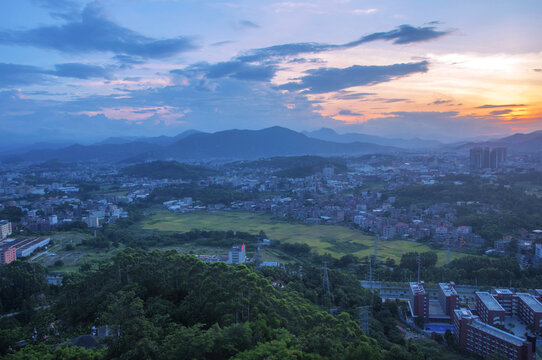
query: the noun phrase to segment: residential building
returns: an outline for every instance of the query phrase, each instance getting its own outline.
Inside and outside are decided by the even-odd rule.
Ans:
[[[459,297],[457,292],[455,289],[455,285],[454,281],[449,283],[439,283],[439,290],[438,292],[439,302],[445,314],[451,317],[453,313],[459,306]]]
[[[516,293],[518,300],[518,314],[521,320],[525,323],[532,326],[537,331],[542,330],[542,305],[533,295],[526,293]]]
[[[425,290],[425,285],[423,281],[419,282],[411,282],[409,285],[410,294],[409,292],[409,304],[412,316],[422,318],[425,322],[429,321],[429,294]]]
[[[472,352],[476,353],[481,356],[486,356],[494,354],[499,354],[510,360],[534,360],[535,356],[534,352],[535,348],[535,344],[534,339],[523,339],[485,323],[477,316],[473,315],[472,312],[466,309],[454,310],[453,322],[454,330],[454,335],[460,347]]]
[[[505,312],[506,313],[504,309],[499,303],[490,293],[486,292],[480,292],[475,292],[476,304],[476,310],[481,320],[485,323],[492,325],[504,325]]]
[[[12,234],[12,223],[7,220],[0,220],[0,237],[1,239],[5,239],[7,237]]]
[[[4,264],[8,264],[11,262],[16,260],[16,249],[11,247],[7,244],[4,244],[0,245],[0,263]]]
[[[228,259],[228,263],[231,264],[245,263],[246,259],[245,244],[243,244],[240,246],[236,245],[231,248],[229,252]]]

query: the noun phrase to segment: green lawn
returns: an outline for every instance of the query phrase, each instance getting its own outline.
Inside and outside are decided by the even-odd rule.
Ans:
[[[173,232],[185,232],[193,229],[226,231],[230,230],[247,232],[256,234],[263,230],[270,239],[288,243],[305,243],[317,250],[320,254],[328,253],[335,257],[340,257],[347,254],[353,254],[359,257],[368,256],[373,253],[373,236],[368,236],[343,226],[295,224],[275,221],[270,216],[243,212],[227,212],[223,211],[213,213],[201,212],[186,214],[173,213],[165,210],[159,210],[152,213],[138,226],[145,230],[149,230]],[[410,241],[396,240],[383,240],[378,243],[378,256],[381,261],[389,257],[399,262],[403,253],[411,251],[423,252],[431,250],[428,246]],[[437,250],[440,266],[446,262],[446,252]],[[461,253],[451,252],[451,260],[465,255]]]

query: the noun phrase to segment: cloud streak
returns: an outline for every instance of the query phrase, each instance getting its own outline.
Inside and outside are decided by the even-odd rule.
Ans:
[[[415,73],[423,73],[428,71],[428,61],[396,64],[383,66],[363,66],[357,65],[346,68],[321,68],[306,71],[307,75],[297,79],[299,82],[291,82],[278,86],[278,89],[291,91],[304,90],[304,93],[310,93],[315,94],[332,92],[356,86],[362,86],[373,85],[409,75]]]
[[[340,45],[316,43],[312,42],[283,44],[264,48],[249,50],[244,54],[237,57],[238,61],[249,62],[264,61],[273,58],[281,58],[290,56],[294,56],[305,53],[319,53],[325,51],[341,49],[346,49],[358,46],[362,44],[380,40],[391,41],[395,44],[408,44],[432,40],[447,35],[451,31],[442,31],[436,30],[434,26],[420,27],[416,27],[409,25],[402,25],[395,29],[387,32],[379,32],[366,35],[355,41]]]
[[[476,108],[481,109],[500,108],[507,107],[524,107],[527,105],[523,104],[507,104],[499,105],[489,104],[485,104],[487,105],[484,105],[476,107]]]
[[[75,78],[81,79],[98,78],[110,78],[113,69],[99,66],[76,63],[55,64],[55,70],[46,70],[38,67],[26,65],[4,63],[0,63],[0,88],[5,88],[15,86],[38,84],[52,81],[49,75],[53,76]]]

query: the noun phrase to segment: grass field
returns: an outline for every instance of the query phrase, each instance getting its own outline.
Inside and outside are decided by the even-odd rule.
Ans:
[[[109,259],[120,251],[124,249],[123,244],[117,248],[103,249],[97,249],[77,246],[72,250],[65,250],[66,245],[70,244],[74,245],[78,244],[90,235],[87,235],[75,232],[68,232],[66,233],[58,233],[50,237],[55,242],[48,250],[31,257],[31,261],[40,263],[41,265],[49,267],[52,272],[70,272],[77,271],[81,265],[88,263],[101,262]],[[59,266],[54,265],[57,260],[62,260],[65,265]]]
[[[138,227],[144,230],[148,230],[172,232],[184,232],[193,229],[226,231],[230,230],[247,232],[257,234],[263,230],[271,240],[279,240],[286,243],[306,243],[321,254],[328,253],[335,257],[340,257],[347,254],[353,254],[359,257],[365,257],[373,253],[373,241],[374,237],[365,235],[361,233],[343,226],[295,224],[275,221],[270,216],[243,212],[201,212],[186,214],[174,213],[164,210],[159,210],[150,214]],[[431,250],[428,246],[410,241],[396,240],[381,240],[378,244],[378,256],[381,261],[389,257],[399,262],[403,253],[411,251],[423,252]],[[437,251],[439,259],[439,265],[443,265],[446,261],[446,253],[442,251]],[[451,252],[451,260],[465,255],[461,253]]]

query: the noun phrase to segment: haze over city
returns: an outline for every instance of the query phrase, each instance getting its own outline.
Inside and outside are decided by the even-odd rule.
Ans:
[[[353,132],[399,138],[421,138],[450,142],[469,138],[502,136],[541,129],[542,122],[542,51],[540,44],[542,29],[539,25],[540,5],[538,1],[455,1],[451,2],[417,1],[406,6],[400,1],[211,1],[126,0],[110,1],[26,0],[5,2],[0,5],[0,121],[3,127],[5,145],[55,141],[89,143],[113,136],[140,136],[175,135],[188,129],[212,132],[229,129],[260,129],[277,125],[300,131],[329,127],[340,133]]]

